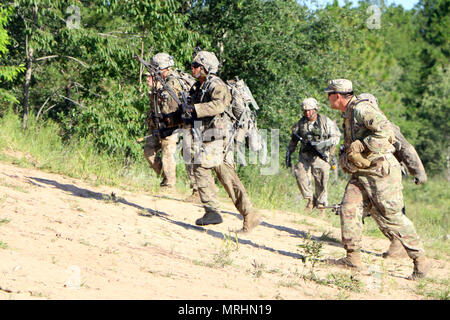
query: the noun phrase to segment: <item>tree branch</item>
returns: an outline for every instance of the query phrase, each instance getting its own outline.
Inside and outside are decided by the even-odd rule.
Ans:
[[[60,95],[59,96],[61,97],[67,100],[68,100],[73,103],[87,109],[88,108],[83,105],[67,97]]]
[[[73,60],[77,62],[83,66],[84,67],[89,67],[89,65],[82,61],[74,57],[70,56],[60,56],[62,57],[68,58]],[[59,57],[59,55],[50,55],[52,56],[47,56],[36,58],[35,61],[38,61],[50,59],[54,58]]]

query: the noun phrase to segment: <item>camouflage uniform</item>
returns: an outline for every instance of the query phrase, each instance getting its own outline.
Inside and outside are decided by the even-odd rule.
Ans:
[[[232,98],[227,86],[219,77],[214,74],[217,70],[209,70],[206,80],[202,83],[198,82],[191,88],[190,95],[196,114],[194,130],[190,130],[194,144],[194,160],[193,171],[202,203],[206,213],[204,217],[197,220],[197,224],[201,225],[210,224],[205,222],[210,213],[220,218],[220,206],[217,196],[218,189],[212,175],[211,170],[215,171],[218,179],[224,187],[227,193],[240,213],[244,218],[244,230],[246,217],[254,215],[252,206],[247,193],[236,172],[233,157],[233,152],[231,148],[225,155],[224,153],[231,123],[225,111],[230,105]],[[203,57],[209,57],[212,53],[201,51],[197,55],[194,61],[199,60]],[[221,218],[213,223],[218,223],[222,222]],[[197,140],[201,135],[202,141]]]
[[[299,140],[297,136],[303,139],[299,153],[299,161],[295,167],[294,170],[298,186],[304,198],[309,200],[311,204],[318,206],[322,205],[327,206],[327,187],[329,176],[330,164],[319,157],[306,147],[306,142],[310,142],[314,143],[322,141],[328,141],[328,147],[319,150],[330,160],[330,153],[334,153],[335,146],[339,143],[340,133],[336,124],[329,118],[318,113],[315,121],[309,121],[305,115],[292,127],[292,133],[290,142],[288,146],[288,151],[291,155],[295,150]],[[315,191],[313,196],[311,176],[313,176],[315,185]],[[317,106],[317,102],[314,98],[312,103]],[[303,110],[305,110],[305,102],[309,100],[305,98]]]
[[[164,176],[160,186],[174,187],[176,182],[176,162],[174,157],[178,140],[178,133],[174,133],[164,138],[160,138],[154,135],[147,138],[144,148],[144,154],[151,167],[155,170],[156,174]],[[147,120],[150,134],[157,128],[154,122],[153,117],[155,110],[162,114],[169,114],[177,111],[179,107],[177,102],[163,89],[161,84],[157,82],[157,87],[154,93],[153,91],[149,94],[150,102],[150,112]],[[183,87],[183,77],[180,71],[171,69],[174,64],[173,58],[166,53],[159,53],[154,56],[150,62],[155,68],[160,69],[170,68],[165,78],[166,84],[172,88],[175,94],[180,96],[181,91],[191,89]],[[191,181],[191,187],[194,191],[196,188],[193,182],[192,165],[186,165],[186,170]],[[165,124],[170,127],[175,125],[170,117],[165,119]],[[161,151],[161,156],[158,155],[159,151]]]
[[[352,97],[343,113],[344,143],[346,152],[342,152],[340,160],[344,170],[352,174],[351,178],[347,185],[342,201],[341,216],[342,241],[345,249],[349,252],[359,251],[361,247],[362,227],[362,218],[364,213],[371,211],[373,217],[383,234],[391,240],[395,238],[400,241],[410,257],[414,259],[423,254],[424,250],[413,224],[402,212],[404,205],[402,190],[402,181],[401,166],[393,154],[395,150],[393,143],[395,139],[395,134],[390,123],[381,111],[366,100]],[[370,161],[370,166],[365,168],[349,161],[349,151],[352,147],[352,143],[358,140],[363,143],[364,149],[361,154],[366,159]],[[346,82],[341,83],[337,82],[336,87],[340,86],[345,88]],[[330,83],[329,90],[333,89],[333,83]],[[334,88],[337,92],[347,92]]]

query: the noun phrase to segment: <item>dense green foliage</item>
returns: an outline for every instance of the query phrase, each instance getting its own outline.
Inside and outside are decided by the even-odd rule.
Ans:
[[[7,46],[11,43],[5,26],[9,17],[11,13],[11,9],[0,8],[0,58],[9,52]],[[0,64],[0,83],[11,81],[16,77],[19,72],[23,71],[23,66],[12,66]],[[0,86],[0,100],[4,103],[11,102],[16,103],[20,103],[15,96]]]
[[[1,2],[0,16],[0,113],[4,114],[12,102],[14,111],[22,117],[26,129],[29,115],[41,121],[54,120],[64,143],[89,140],[100,150],[128,162],[142,159],[141,147],[133,141],[147,132],[144,121],[148,105],[145,85],[142,81],[142,67],[132,57],[138,53],[148,60],[155,52],[165,51],[174,56],[178,67],[187,68],[195,46],[214,51],[222,62],[221,77],[228,80],[238,75],[248,83],[261,108],[258,113],[259,127],[280,129],[281,151],[287,143],[290,127],[300,116],[300,100],[310,96],[317,98],[321,104],[322,112],[339,121],[340,115],[330,109],[322,90],[330,79],[344,77],[353,81],[356,92],[370,92],[376,95],[388,117],[400,126],[405,135],[416,147],[429,173],[441,173],[446,170],[450,147],[447,115],[449,111],[449,0],[423,0],[411,11],[398,6],[381,7],[379,27],[371,25],[374,13],[369,7],[371,1],[362,1],[356,6],[335,4],[312,10],[294,0],[163,0],[141,1],[98,0],[94,1],[11,0]]]

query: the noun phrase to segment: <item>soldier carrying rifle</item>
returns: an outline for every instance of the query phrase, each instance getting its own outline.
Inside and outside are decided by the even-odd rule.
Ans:
[[[163,179],[160,184],[164,192],[172,192],[175,190],[176,176],[176,164],[174,156],[178,139],[178,129],[180,126],[177,115],[179,111],[180,97],[186,91],[190,89],[189,80],[184,73],[178,70],[174,69],[174,61],[173,57],[166,53],[162,52],[153,56],[148,63],[137,57],[138,60],[145,65],[148,71],[145,75],[147,76],[147,83],[151,90],[149,95],[150,103],[150,109],[147,118],[147,123],[150,133],[145,139],[144,153],[145,157],[158,176],[161,175]],[[190,187],[194,189],[193,194],[197,191],[194,183]],[[188,175],[190,168],[187,167]],[[161,156],[158,154],[161,150]]]
[[[340,133],[335,123],[327,117],[318,113],[319,106],[317,100],[313,98],[306,98],[302,104],[303,116],[292,128],[292,134],[290,142],[287,148],[286,159],[286,166],[291,168],[291,155],[295,150],[298,142],[302,142],[299,154],[299,160],[294,170],[298,186],[303,196],[307,201],[306,210],[312,210],[315,206],[321,211],[327,204],[327,185],[329,177],[330,163],[331,157],[335,150],[335,146],[339,143]],[[311,174],[313,176],[315,184],[315,191],[313,195],[312,187]]]

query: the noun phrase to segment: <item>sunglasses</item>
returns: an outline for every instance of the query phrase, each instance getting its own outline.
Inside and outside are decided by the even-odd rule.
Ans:
[[[203,66],[197,62],[193,62],[191,65],[191,67],[196,68]]]

